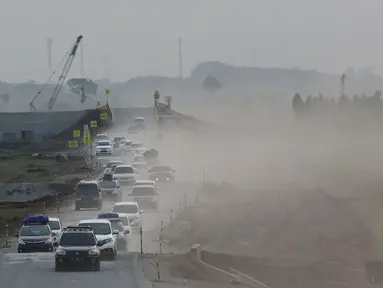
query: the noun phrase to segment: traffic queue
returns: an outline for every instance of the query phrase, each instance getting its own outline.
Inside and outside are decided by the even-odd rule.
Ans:
[[[122,136],[115,137],[111,142],[107,134],[96,135],[96,154],[104,163],[104,172],[102,178],[90,180],[81,180],[75,187],[75,211],[95,208],[99,211],[94,219],[84,219],[79,221],[76,226],[69,226],[65,227],[59,218],[37,214],[26,217],[21,228],[16,236],[18,240],[17,253],[50,252],[55,253],[55,270],[59,271],[69,268],[88,268],[95,271],[100,271],[100,260],[115,260],[119,251],[128,251],[129,237],[136,231],[141,230],[143,225],[141,215],[145,211],[140,208],[157,211],[160,199],[159,188],[163,182],[175,182],[175,170],[168,166],[157,164],[158,152],[154,149],[146,149],[140,141],[134,141]],[[114,203],[110,211],[102,212],[104,202]],[[145,129],[141,117],[139,117],[139,129]],[[127,152],[131,157],[131,163],[127,164]],[[109,158],[117,154],[119,159]],[[156,163],[149,168],[148,163]]]

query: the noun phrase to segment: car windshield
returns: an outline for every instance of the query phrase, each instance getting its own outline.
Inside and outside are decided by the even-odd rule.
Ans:
[[[157,173],[160,172],[172,172],[172,168],[168,166],[155,166],[151,168],[151,172]]]
[[[49,226],[45,225],[33,225],[29,226],[23,226],[20,231],[20,236],[45,236],[50,235],[51,232],[50,231]]]
[[[123,225],[124,226],[129,226],[130,224],[129,218],[127,217],[121,217],[119,218],[121,222]]]
[[[81,233],[75,232],[77,233],[64,233],[61,237],[59,245],[62,246],[95,246],[96,244],[96,240],[93,234],[91,233]]]
[[[131,147],[134,148],[139,148],[143,147],[143,144],[139,143],[132,143]]]
[[[60,226],[59,221],[55,220],[56,221],[49,221],[48,224],[50,226],[51,230],[59,230],[60,228]]]
[[[138,208],[137,205],[129,204],[125,205],[118,205],[114,206],[112,212],[121,213],[134,214],[138,212]]]
[[[114,164],[115,165],[118,164],[122,164],[125,162],[119,161],[110,161],[106,166],[106,168],[112,168]]]
[[[137,123],[142,124],[140,123],[144,123],[144,118],[135,118],[134,122]]]
[[[127,166],[123,166],[119,167],[117,166],[114,171],[117,174],[121,173],[122,174],[130,174],[134,173],[134,171],[133,167]]]
[[[98,195],[99,191],[98,190],[98,186],[95,184],[80,184],[77,186],[76,193],[78,195]]]
[[[97,235],[106,235],[111,233],[110,225],[109,225],[106,223],[81,223],[77,226],[88,227],[88,226],[92,228],[93,228],[94,234]]]
[[[103,140],[108,140],[108,137],[105,135],[97,135],[96,138],[98,141]]]
[[[121,231],[125,230],[123,229],[123,225],[120,220],[121,219],[112,219],[110,220],[111,224],[113,230],[117,230],[121,232]]]
[[[150,196],[155,195],[155,191],[153,187],[143,186],[137,186],[133,189],[132,194],[132,195],[137,196]]]
[[[136,186],[154,186],[155,184],[153,182],[149,181],[142,181],[144,182],[135,181],[137,182],[133,185]]]
[[[115,141],[117,142],[122,140],[126,138],[123,137],[115,137],[114,140]]]
[[[99,141],[97,144],[97,146],[110,146],[110,142],[106,141]]]
[[[117,186],[117,185],[116,181],[104,181],[100,182],[101,189],[102,188],[116,188]]]

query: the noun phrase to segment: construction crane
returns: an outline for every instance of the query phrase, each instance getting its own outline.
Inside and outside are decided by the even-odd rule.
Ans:
[[[74,44],[70,50],[65,56],[61,62],[60,62],[59,66],[61,66],[61,64],[65,59],[65,63],[54,90],[52,93],[51,97],[48,104],[49,110],[51,110],[55,104],[60,93],[61,92],[69,71],[72,65],[74,59],[76,55],[77,50],[81,41],[83,37],[81,34],[80,36],[78,36]],[[41,94],[43,90],[47,85],[55,74],[57,69],[55,69],[49,78],[46,84],[41,88],[37,94],[32,100],[29,105],[32,112],[36,112],[36,107],[35,109],[34,103],[36,100]]]

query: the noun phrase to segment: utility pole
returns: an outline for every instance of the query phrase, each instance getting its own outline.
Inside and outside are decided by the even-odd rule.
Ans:
[[[48,61],[48,67],[50,73],[52,70],[52,48],[53,40],[50,36],[48,39],[47,37],[47,45]]]
[[[178,38],[178,48],[179,64],[179,78],[183,79],[183,65],[182,48],[182,38]]]

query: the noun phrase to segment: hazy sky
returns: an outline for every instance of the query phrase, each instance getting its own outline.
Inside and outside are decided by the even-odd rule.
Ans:
[[[132,77],[149,74],[176,76],[178,72],[177,37],[183,37],[184,71],[185,76],[201,61],[216,60],[239,65],[251,65],[314,68],[322,71],[341,72],[348,66],[372,65],[378,73],[383,74],[383,35],[378,32],[382,26],[383,0],[199,0],[65,0],[0,0],[0,32],[1,37],[0,54],[0,80],[12,81],[45,80],[49,75],[47,67],[47,37],[53,37],[53,60],[56,65],[80,33],[84,36],[85,77],[98,78],[107,76],[114,80],[126,80]],[[70,76],[79,76],[79,56],[73,64]]]

